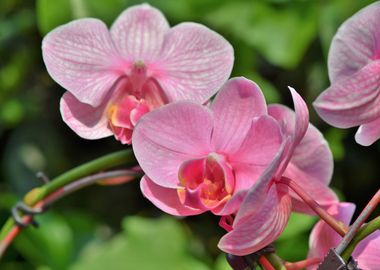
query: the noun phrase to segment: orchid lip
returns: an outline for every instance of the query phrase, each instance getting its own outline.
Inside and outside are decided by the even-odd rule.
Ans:
[[[228,201],[232,195],[235,182],[233,171],[231,167],[224,156],[215,153],[211,153],[203,158],[185,161],[180,167],[178,176],[180,185],[177,190],[179,199],[182,204],[201,209],[209,210],[215,208]]]

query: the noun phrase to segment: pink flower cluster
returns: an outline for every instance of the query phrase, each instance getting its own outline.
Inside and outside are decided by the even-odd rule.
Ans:
[[[339,204],[335,193],[329,188],[333,167],[332,154],[323,136],[310,122],[307,105],[296,91],[290,88],[295,110],[278,104],[267,105],[260,88],[253,82],[242,77],[228,80],[233,64],[233,48],[223,37],[202,25],[191,23],[183,23],[171,28],[160,11],[146,4],[132,7],[123,12],[109,30],[101,21],[94,19],[81,19],[57,28],[45,37],[42,45],[44,60],[50,75],[67,90],[60,101],[63,120],[80,136],[89,139],[96,139],[114,135],[120,142],[132,145],[136,157],[145,174],[141,181],[141,189],[145,197],[162,210],[172,215],[183,216],[195,215],[208,211],[221,217],[221,225],[228,230],[218,245],[223,251],[239,256],[256,252],[276,240],[286,226],[292,211],[314,214],[307,204],[292,190],[280,181],[284,177],[290,178],[334,215],[346,222],[354,209],[351,204]],[[319,114],[331,124],[343,127],[361,125],[356,138],[359,143],[370,144],[380,136],[380,93],[380,34],[380,4],[375,3],[346,22],[334,39],[329,58],[330,74],[332,85],[314,104]],[[328,249],[335,246],[339,238],[321,221],[312,232],[310,256],[324,257]],[[372,242],[353,255],[363,266],[380,265],[379,261],[373,258],[380,238],[376,233]],[[213,101],[208,101],[218,91]]]

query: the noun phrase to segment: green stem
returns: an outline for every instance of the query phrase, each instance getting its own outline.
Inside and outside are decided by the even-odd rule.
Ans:
[[[351,255],[355,248],[359,243],[361,241],[374,232],[379,229],[380,229],[380,216],[379,216],[361,227],[345,250],[341,253],[342,258],[346,261],[348,261]]]
[[[282,259],[279,257],[274,253],[267,253],[269,254],[265,254],[265,256],[267,259],[272,265],[276,270],[286,270],[286,268],[283,263]]]
[[[132,149],[128,149],[106,155],[72,169],[64,173],[53,179],[48,183],[40,187],[34,189],[27,193],[24,198],[24,202],[30,206],[34,205],[39,201],[43,199],[50,194],[62,187],[83,177],[91,174],[97,172],[111,168],[125,163],[132,165],[135,161]],[[13,218],[9,218],[3,226],[0,232],[0,242],[2,241],[14,224]]]

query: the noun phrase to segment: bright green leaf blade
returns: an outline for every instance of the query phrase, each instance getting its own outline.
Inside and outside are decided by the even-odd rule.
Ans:
[[[25,257],[36,266],[40,267],[44,266],[56,270],[66,270],[70,262],[72,256],[74,243],[72,231],[64,218],[56,214],[48,213],[38,218],[44,229],[37,229],[29,227],[21,234],[16,239],[14,243],[17,250]]]
[[[187,251],[188,239],[180,223],[171,218],[149,219],[138,217],[128,217],[123,223],[124,233],[115,236],[111,241],[104,243],[92,243],[85,249],[77,263],[70,268],[72,270],[100,270],[107,269],[120,270],[125,269],[138,270],[162,269],[171,270],[209,270],[207,266],[192,257]]]
[[[294,2],[278,7],[265,2],[253,1],[243,2],[236,1],[232,2],[228,2],[208,15],[208,20],[220,28],[227,29],[240,39],[258,50],[267,60],[276,65],[289,69],[295,68],[300,62],[311,42],[316,37],[317,31],[317,10],[316,3],[304,2]]]
[[[47,0],[37,0],[36,5],[37,19],[37,23],[39,30],[42,35],[46,34],[53,29],[58,26],[68,22],[73,19],[71,9],[71,1],[65,0],[53,0],[55,1]]]

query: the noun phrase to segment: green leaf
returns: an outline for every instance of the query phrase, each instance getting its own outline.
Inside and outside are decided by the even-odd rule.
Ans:
[[[226,259],[225,254],[222,254],[218,256],[216,261],[214,269],[217,270],[230,270],[232,269],[230,265],[228,263]]]
[[[315,223],[317,221],[317,217],[303,214],[296,213],[292,213],[291,217],[287,225],[287,226],[281,235],[278,239],[278,241],[286,241],[292,238],[294,238],[303,233],[310,231],[312,227]]]
[[[220,28],[226,29],[240,39],[256,49],[270,62],[281,67],[289,69],[296,67],[304,55],[312,40],[316,37],[317,27],[316,4],[313,2],[293,2],[278,6],[263,2],[257,1],[248,1],[246,2],[238,1],[228,2],[208,15],[208,20]]]
[[[53,29],[58,26],[68,22],[73,19],[71,8],[71,1],[65,0],[56,0],[52,1],[48,0],[37,0],[36,4],[37,22],[38,28],[42,35],[46,34]]]
[[[38,27],[42,35],[46,34],[57,26],[64,24],[72,20],[87,17],[94,17],[99,19],[110,25],[114,20],[127,6],[127,1],[121,0],[106,0],[108,1],[100,0],[57,0],[53,1],[47,0],[38,0],[36,5]]]
[[[39,230],[29,226],[25,231],[16,238],[15,245],[16,249],[25,257],[36,266],[43,267],[46,269],[63,270],[67,269],[71,259],[73,251],[74,241],[72,231],[70,227],[65,220],[65,218],[56,214],[48,213],[38,218],[38,221],[43,225]]]
[[[333,155],[335,161],[338,161],[343,159],[345,154],[345,148],[343,142],[343,140],[347,134],[347,131],[345,130],[335,128],[331,128],[325,133],[325,137],[328,142],[329,145]]]
[[[111,269],[115,270],[122,269],[134,269],[145,270],[156,269],[175,270],[179,269],[184,270],[209,270],[207,266],[192,257],[188,252],[189,239],[185,233],[179,222],[172,218],[149,219],[138,217],[129,217],[124,220],[123,224],[124,232],[114,237],[111,241],[103,243],[95,242],[87,246],[78,262],[69,269],[74,270],[98,270]]]
[[[287,226],[281,235],[275,243],[276,250],[278,254],[281,258],[284,258],[288,261],[295,261],[305,259],[307,252],[308,248],[309,234],[313,226],[317,220],[317,217],[303,214],[296,213],[292,213],[289,221]]]

